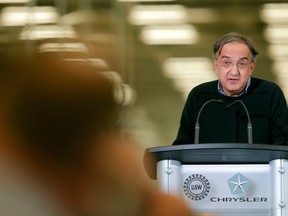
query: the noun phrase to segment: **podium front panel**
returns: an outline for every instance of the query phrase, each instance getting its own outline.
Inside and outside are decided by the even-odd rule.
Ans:
[[[287,179],[285,172],[288,172],[288,165],[287,160],[276,160],[268,164],[229,164],[181,165],[180,161],[172,160],[162,160],[157,163],[157,181],[161,190],[167,193],[179,196],[195,211],[202,212],[209,212],[214,213],[219,216],[241,216],[245,214],[245,216],[286,216],[285,211],[285,207],[288,194],[283,192]]]
[[[223,215],[233,215],[241,213],[247,215],[269,215],[269,186],[269,166],[265,165],[208,165],[200,166],[186,165],[182,167],[182,196],[186,203],[194,209],[198,208],[198,211],[221,213]]]

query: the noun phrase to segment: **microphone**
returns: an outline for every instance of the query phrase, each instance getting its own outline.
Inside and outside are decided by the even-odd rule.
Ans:
[[[234,104],[239,102],[240,103],[241,103],[245,110],[247,116],[248,122],[247,126],[248,138],[248,144],[252,144],[253,143],[252,132],[252,124],[248,110],[246,106],[243,102],[242,100],[237,100],[227,105],[226,108],[229,108],[234,105]]]
[[[203,109],[208,103],[212,102],[223,103],[223,100],[214,99],[210,99],[212,100],[209,100],[203,104],[198,113],[197,118],[195,125],[194,143],[195,144],[199,144],[199,140],[200,128],[199,120],[201,113]]]

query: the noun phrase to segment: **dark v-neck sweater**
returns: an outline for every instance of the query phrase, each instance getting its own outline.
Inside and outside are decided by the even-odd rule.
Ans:
[[[194,130],[198,112],[204,103],[212,99],[218,99],[223,101],[223,103],[218,103],[212,102],[207,104],[203,109],[199,118],[200,130],[199,143],[248,143],[247,125],[248,119],[244,107],[238,102],[227,110],[226,106],[236,100],[241,100],[245,104],[250,115],[253,129],[253,143],[262,144],[267,144],[288,145],[288,113],[287,104],[283,93],[279,86],[274,83],[264,80],[252,77],[250,86],[245,94],[238,97],[231,97],[220,94],[217,89],[217,80],[201,84],[191,90],[189,94],[181,116],[179,130],[176,139],[172,145],[181,144],[194,144]]]

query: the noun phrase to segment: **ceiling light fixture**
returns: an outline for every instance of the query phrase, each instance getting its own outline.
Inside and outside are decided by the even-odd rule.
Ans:
[[[50,42],[52,43],[45,43],[38,47],[40,48],[38,49],[40,53],[47,52],[77,52],[88,53],[89,51],[87,47],[84,43],[78,43],[74,42],[68,43],[54,43]]]
[[[143,27],[142,32],[141,30],[140,38],[145,44],[152,45],[166,45],[179,44],[177,45],[184,44],[193,44],[197,43],[199,39],[199,35],[197,31],[194,26],[186,24],[181,24],[183,25],[155,25],[147,26]]]
[[[10,3],[8,4],[21,3],[27,3],[31,1],[29,0],[0,0],[0,4],[7,4]]]
[[[214,71],[212,61],[210,58],[204,57],[189,57],[183,58],[173,57],[165,60],[163,64],[163,73],[167,78],[172,80],[173,85],[176,90],[182,93],[182,98],[185,100],[188,94],[192,88],[201,83],[211,80],[218,79]]]
[[[272,23],[287,23],[288,21],[288,12],[287,14],[288,8],[288,4],[286,3],[271,3],[267,4],[264,4],[260,12],[260,17],[262,21],[269,24]]]
[[[275,43],[279,44],[280,43],[288,43],[288,21],[287,24],[272,25],[268,25],[265,29],[264,31],[264,35],[265,39],[271,43]]]
[[[37,25],[35,26],[30,26],[26,28],[23,29],[20,35],[20,40],[37,40],[53,38],[76,38],[77,36],[77,34],[72,26],[64,25],[66,26],[54,25]]]
[[[270,57],[274,60],[277,60],[285,58],[286,60],[288,57],[288,44],[272,44],[268,46],[268,53]]]
[[[5,7],[2,11],[0,19],[1,26],[24,26],[28,24],[39,24],[56,23],[58,20],[59,16],[57,12],[55,7],[45,6],[41,6],[43,7]]]
[[[166,23],[172,24],[187,23],[188,21],[188,14],[186,9],[187,8],[182,5],[135,5],[131,10],[128,16],[128,19],[131,24],[138,25],[162,24],[168,24]]]

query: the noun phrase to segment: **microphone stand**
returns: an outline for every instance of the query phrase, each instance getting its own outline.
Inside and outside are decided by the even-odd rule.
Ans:
[[[248,144],[252,144],[253,142],[252,128],[252,124],[248,110],[246,106],[243,102],[242,100],[237,100],[227,105],[226,108],[228,108],[234,105],[234,104],[239,102],[240,103],[241,103],[245,110],[247,117],[248,121],[247,126],[248,140]]]
[[[198,113],[197,118],[195,125],[194,141],[194,144],[199,144],[199,140],[200,128],[199,120],[201,113],[203,109],[208,103],[213,102],[221,103],[223,102],[222,100],[212,99],[210,100],[209,100],[203,104]]]

